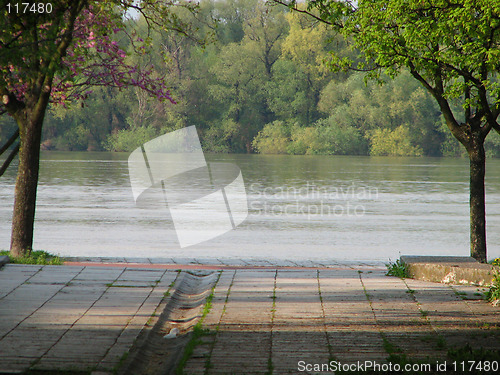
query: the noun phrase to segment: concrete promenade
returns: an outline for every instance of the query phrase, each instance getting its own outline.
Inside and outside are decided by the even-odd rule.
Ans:
[[[185,271],[179,269],[200,269],[217,274],[210,310],[202,321],[203,333],[183,369],[185,374],[271,374],[298,373],[307,366],[327,363],[332,360],[344,363],[375,361],[380,364],[387,363],[389,355],[406,357],[435,365],[437,360],[444,361],[450,349],[460,348],[467,344],[474,348],[500,349],[500,309],[484,301],[477,287],[447,285],[385,276],[385,268],[379,264],[363,264],[317,263],[291,264],[261,261],[180,261],[163,264],[159,262],[116,261],[112,264],[103,263],[104,259],[73,259],[74,264],[62,266],[5,265],[0,271],[0,374],[32,373],[56,375],[58,370],[76,374],[106,374],[119,373],[129,353],[134,354],[141,342],[137,337],[145,337],[173,297]],[[176,323],[163,324],[161,334],[166,334]],[[319,373],[312,370],[301,373]]]

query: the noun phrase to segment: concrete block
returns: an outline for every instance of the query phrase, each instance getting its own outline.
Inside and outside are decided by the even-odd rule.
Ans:
[[[474,258],[470,257],[436,256],[401,256],[400,261],[406,265],[411,278],[427,281],[451,284],[464,284],[477,285],[481,286],[490,284],[493,278],[495,269],[497,272],[500,268],[487,264],[478,263]]]

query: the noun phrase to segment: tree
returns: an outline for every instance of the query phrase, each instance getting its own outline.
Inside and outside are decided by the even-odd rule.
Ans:
[[[139,6],[135,1],[123,0],[94,1],[86,0],[59,0],[48,3],[22,3],[3,5],[0,11],[0,21],[3,26],[0,32],[0,94],[2,98],[2,113],[7,112],[17,122],[19,143],[14,150],[19,149],[19,163],[16,183],[10,252],[14,257],[30,254],[32,247],[42,128],[49,101],[64,103],[71,98],[84,99],[90,86],[111,86],[120,88],[131,85],[141,88],[161,100],[166,99],[172,100],[164,82],[151,76],[151,68],[129,65],[125,62],[126,54],[111,37],[124,28],[124,16],[131,7],[148,17],[149,24],[161,22],[174,29],[183,29],[177,17],[170,17],[168,10],[175,2],[158,3],[154,1],[142,1]],[[127,35],[134,42],[143,42],[132,33]],[[146,46],[139,44],[136,52],[144,51]],[[17,138],[15,133],[9,140]]]
[[[257,134],[261,127],[263,115],[262,95],[258,95],[262,90],[265,74],[264,64],[255,64],[256,57],[250,45],[245,43],[230,43],[222,48],[219,60],[212,66],[211,71],[217,79],[217,83],[209,87],[209,93],[217,100],[226,107],[222,124],[223,133],[227,133],[232,151],[251,153],[251,141]]]
[[[258,2],[255,7],[255,16],[247,21],[244,27],[245,35],[247,42],[258,58],[264,65],[267,76],[271,79],[273,64],[277,61],[281,54],[281,45],[288,32],[288,23],[285,17],[285,13],[279,8],[262,2]]]
[[[497,121],[500,113],[500,86],[497,81],[500,68],[500,0],[482,0],[471,1],[455,0],[372,0],[346,1],[324,0],[309,0],[307,12],[316,19],[330,25],[352,42],[353,46],[361,52],[363,58],[360,64],[345,58],[335,59],[332,65],[339,70],[354,69],[366,71],[369,78],[377,79],[384,71],[393,78],[406,68],[411,74],[434,98],[439,106],[447,126],[453,135],[466,149],[470,162],[470,236],[471,256],[484,263],[487,259],[485,220],[485,157],[484,142],[491,129],[500,132],[500,126]],[[462,107],[461,113],[452,110],[453,100],[461,101]],[[296,1],[286,2],[274,0],[294,8],[298,7]]]
[[[310,19],[295,13],[290,13],[286,15],[290,25],[290,31],[282,45],[283,55],[294,63],[295,67],[304,77],[303,83],[308,89],[302,93],[299,102],[303,103],[302,116],[305,120],[307,126],[318,119],[317,106],[321,89],[331,75],[326,62],[328,55],[327,45],[326,41],[333,36],[329,30],[323,24],[311,23]]]
[[[322,90],[318,108],[325,113],[330,114],[333,121],[340,125],[349,125],[358,128],[364,136],[373,140],[374,131],[381,130],[388,130],[377,134],[381,135],[398,134],[409,137],[405,140],[423,151],[423,155],[434,156],[441,156],[440,146],[443,136],[440,127],[440,112],[434,99],[411,75],[408,71],[404,71],[392,80],[384,75],[384,84],[380,85],[374,82],[364,82],[364,73],[353,73],[345,82],[332,81]],[[407,156],[414,155],[414,147],[407,147],[399,150],[398,154],[405,157],[404,150],[408,151]],[[409,124],[406,128],[409,131],[391,133],[403,124]],[[394,152],[382,152],[373,149],[371,154],[394,154]]]

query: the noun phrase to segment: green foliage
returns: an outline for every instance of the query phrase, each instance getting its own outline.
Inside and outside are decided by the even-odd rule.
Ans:
[[[202,141],[203,149],[207,151],[219,153],[227,153],[243,147],[239,134],[241,125],[231,119],[226,119],[221,122],[219,126],[210,126],[202,135]]]
[[[156,137],[158,134],[157,130],[151,127],[134,127],[136,128],[123,129],[114,134],[111,135],[108,139],[107,145],[105,146],[107,150],[113,151],[117,151],[130,152],[134,150],[142,145],[146,142]]]
[[[406,264],[397,259],[394,263],[390,261],[389,262],[386,266],[388,271],[387,271],[386,275],[389,276],[393,276],[403,278],[405,278],[409,276],[408,271]]]
[[[398,141],[409,142],[426,155],[440,155],[439,147],[443,136],[436,123],[440,123],[439,118],[440,114],[435,103],[430,95],[424,91],[406,70],[393,80],[388,77],[383,77],[382,85],[371,82],[365,83],[363,75],[358,73],[352,75],[343,82],[331,81],[322,91],[318,106],[321,111],[328,114],[340,126],[352,126],[358,129],[365,138],[372,138],[374,129],[382,129],[392,131],[402,124],[407,124],[408,132],[400,132]],[[385,151],[380,154],[393,154]],[[408,154],[415,154],[414,150]]]
[[[10,256],[10,251],[0,251],[0,255],[5,256],[9,256],[10,262],[16,264],[22,264],[45,265],[62,265],[63,261],[57,256],[44,251],[37,250],[39,251],[32,251],[28,256],[22,257],[14,257]]]
[[[485,142],[485,151],[487,156],[489,157],[500,158],[500,136],[498,133],[494,133],[488,137]]]
[[[318,120],[313,127],[303,127],[296,126],[292,128],[291,135],[291,142],[287,149],[290,154],[312,154],[335,155],[362,155],[367,153],[367,142],[361,135],[358,129],[351,126],[337,126],[331,119]]]
[[[320,0],[312,2],[322,10],[322,16],[331,22],[341,15],[347,27],[342,33],[348,33],[359,24],[369,28],[371,34],[363,31],[356,38],[349,34],[345,40],[330,28],[283,6],[268,6],[264,0],[218,1],[201,0],[196,17],[182,7],[172,10],[180,24],[191,24],[192,39],[168,30],[148,33],[147,23],[142,17],[127,25],[141,37],[150,41],[151,48],[166,54],[132,54],[132,47],[119,38],[118,42],[131,53],[126,62],[153,65],[152,75],[164,76],[178,104],[158,103],[141,90],[96,88],[83,105],[76,103],[67,109],[53,108],[46,118],[43,139],[47,148],[62,150],[95,150],[130,151],[144,142],[164,132],[191,125],[197,125],[204,150],[214,152],[241,152],[348,155],[395,155],[464,156],[464,148],[451,133],[436,101],[413,76],[404,59],[386,53],[385,48],[400,41],[383,28],[384,22],[416,20],[415,10],[398,18],[398,12],[416,7],[413,0],[406,5],[391,1],[391,14],[377,9],[386,2],[378,1],[364,11],[374,18],[357,24],[357,19],[346,4]],[[377,58],[388,64],[394,62],[393,68],[375,70],[371,73],[381,84],[366,81],[363,73],[339,71],[347,62],[356,64],[366,59],[366,68]],[[423,48],[421,34],[413,25],[400,36],[416,51]],[[500,157],[500,136],[489,136],[485,145],[488,157]],[[461,95],[450,104],[459,121],[464,121]],[[457,96],[462,88],[452,76],[446,88],[451,96]],[[0,138],[5,139],[11,132],[0,121]],[[431,33],[432,26],[424,16],[419,22]],[[213,43],[202,45],[197,41],[211,37]],[[353,48],[347,41],[353,41],[357,48]]]
[[[341,126],[335,123],[334,118],[327,118],[329,119],[319,120],[315,123],[315,127],[318,139],[316,147],[309,153],[318,154],[345,155],[366,155],[368,148],[368,143],[357,128],[347,125]]]
[[[498,23],[500,8],[497,1],[469,1],[457,3],[438,1],[427,7],[419,0],[397,0],[393,1],[377,0],[335,3],[329,0],[310,0],[308,10],[318,10],[321,19],[330,24],[348,39],[360,53],[359,59],[344,58],[333,51],[335,57],[331,65],[335,70],[344,71],[354,67],[368,72],[366,79],[383,80],[383,73],[393,78],[408,69],[413,77],[434,97],[453,136],[463,144],[469,153],[476,152],[475,143],[482,142],[492,129],[498,126],[497,119],[500,113],[497,107],[497,101],[500,91],[498,76],[500,65],[500,29]],[[460,111],[455,111],[453,100],[458,102]]]
[[[291,134],[291,142],[287,149],[288,153],[301,155],[306,154],[311,154],[312,150],[316,149],[319,144],[319,140],[316,128],[310,127],[301,127],[297,125],[292,128]]]
[[[371,146],[370,151],[370,155],[379,156],[421,156],[423,152],[421,148],[411,144],[408,126],[402,125],[391,131],[390,129],[375,129],[370,135]]]
[[[87,150],[89,143],[90,130],[83,124],[78,124],[77,126],[70,128],[64,132],[64,135],[58,136],[51,145],[58,150],[65,151],[80,151]]]
[[[253,148],[258,152],[264,154],[283,154],[287,153],[287,147],[290,140],[289,137],[289,132],[286,125],[281,121],[275,121],[275,122],[267,124],[263,128],[254,139],[252,143]]]

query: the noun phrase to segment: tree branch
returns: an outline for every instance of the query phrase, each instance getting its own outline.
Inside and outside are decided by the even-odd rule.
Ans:
[[[291,3],[288,3],[284,1],[278,0],[272,0],[276,3],[287,7],[292,10],[296,12],[302,13],[312,17],[313,18],[318,21],[329,25],[334,26],[341,28],[345,27],[341,24],[333,23],[326,20],[304,9],[300,9],[297,7],[295,2]]]
[[[0,156],[19,138],[19,129],[16,130],[16,131],[9,139],[0,149]]]
[[[1,177],[10,165],[13,160],[18,153],[20,148],[20,143],[18,143],[14,149],[11,152],[0,168],[0,177]]]

